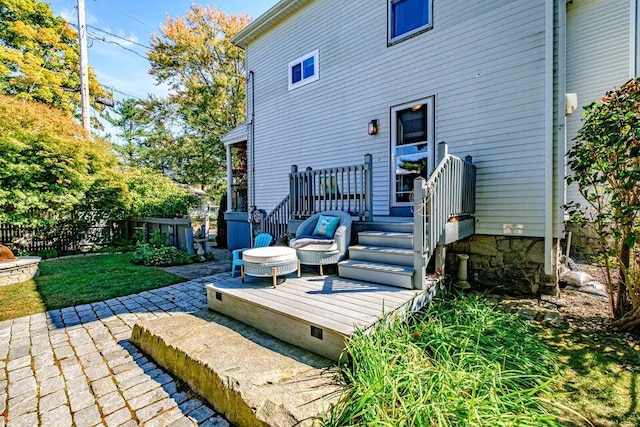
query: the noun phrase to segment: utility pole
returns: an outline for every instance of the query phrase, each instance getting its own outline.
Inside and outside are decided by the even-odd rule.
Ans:
[[[90,132],[89,98],[88,56],[87,49],[87,33],[85,17],[85,0],[77,0],[78,14],[78,32],[80,53],[79,57],[80,61],[80,90],[81,98],[82,124],[86,131]]]

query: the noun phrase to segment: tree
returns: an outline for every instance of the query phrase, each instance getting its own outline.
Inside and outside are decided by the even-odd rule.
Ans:
[[[132,204],[129,212],[129,216],[134,217],[160,217],[164,218],[187,217],[189,208],[197,206],[201,198],[184,188],[178,186],[169,178],[155,172],[141,168],[137,168],[128,172],[126,176],[127,184],[132,196]]]
[[[123,145],[116,144],[115,147],[125,164],[129,166],[143,166],[145,157],[144,148],[145,139],[150,135],[148,128],[151,126],[151,120],[147,115],[143,104],[135,99],[130,98],[122,101],[117,101],[113,112],[115,116],[105,112],[102,116],[120,132],[116,135],[122,140]]]
[[[167,83],[172,90],[166,102],[175,108],[169,109],[177,121],[175,128],[180,128],[181,132],[172,140],[167,142],[171,144],[169,165],[175,178],[182,182],[204,187],[211,186],[218,191],[223,187],[225,176],[225,151],[219,138],[237,125],[244,115],[245,82],[244,75],[244,52],[230,42],[230,38],[247,25],[250,19],[245,15],[229,15],[216,9],[192,4],[185,18],[166,18],[166,23],[160,27],[160,35],[152,35],[151,50],[147,53],[152,66],[150,72],[159,83]]]
[[[568,182],[576,182],[587,205],[571,204],[570,211],[574,220],[593,224],[600,237],[601,253],[604,259],[607,272],[612,316],[616,319],[613,324],[625,330],[640,328],[640,79],[635,78],[623,85],[620,89],[608,92],[601,102],[595,102],[585,107],[584,123],[575,139],[576,143],[568,153],[569,165],[573,173]],[[620,270],[621,281],[614,288],[611,271],[611,266],[617,266]]]
[[[122,176],[118,171],[118,164],[109,144],[99,139],[89,140],[84,130],[59,110],[31,101],[23,101],[11,96],[0,95],[0,185],[0,222],[18,224],[37,225],[72,217],[89,221],[118,217],[129,208],[128,191]]]
[[[48,4],[37,0],[0,0],[0,91],[5,94],[14,95],[22,99],[32,100],[61,109],[68,114],[76,113],[80,104],[79,88],[80,84],[78,35],[62,17],[56,17]],[[91,68],[89,74],[90,93],[94,96],[106,97],[108,93],[98,82]],[[103,108],[99,103],[92,106],[99,110]]]

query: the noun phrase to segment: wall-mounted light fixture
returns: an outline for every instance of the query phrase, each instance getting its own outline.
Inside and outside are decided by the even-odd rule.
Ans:
[[[377,134],[378,128],[378,120],[376,119],[372,119],[368,124],[368,133],[369,135],[373,135]]]

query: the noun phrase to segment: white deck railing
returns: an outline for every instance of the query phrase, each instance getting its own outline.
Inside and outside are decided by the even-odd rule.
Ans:
[[[419,177],[414,180],[414,267],[416,272],[414,288],[421,288],[426,274],[426,265],[430,257],[435,254],[438,244],[445,241],[446,225],[452,217],[459,217],[473,214],[475,210],[475,196],[476,168],[469,156],[464,160],[447,153],[446,143],[441,148],[441,161],[428,180]]]

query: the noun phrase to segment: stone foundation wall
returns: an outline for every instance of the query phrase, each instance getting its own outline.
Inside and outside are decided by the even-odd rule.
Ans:
[[[467,239],[452,244],[447,247],[446,272],[456,282],[459,261],[456,254],[466,254],[470,256],[468,263],[468,280],[473,287],[501,287],[505,292],[519,294],[555,294],[557,280],[555,273],[551,276],[544,274],[544,238],[501,236],[475,235]],[[553,251],[554,255],[553,264],[556,265],[557,241]]]
[[[597,256],[600,245],[599,235],[591,224],[589,224],[582,226],[578,224],[570,222],[566,222],[565,225],[565,230],[572,233],[570,257],[582,259],[588,259]]]
[[[38,265],[41,259],[38,257],[21,257],[13,261],[2,263],[0,263],[0,286],[4,286],[24,282],[37,276],[39,272]]]

